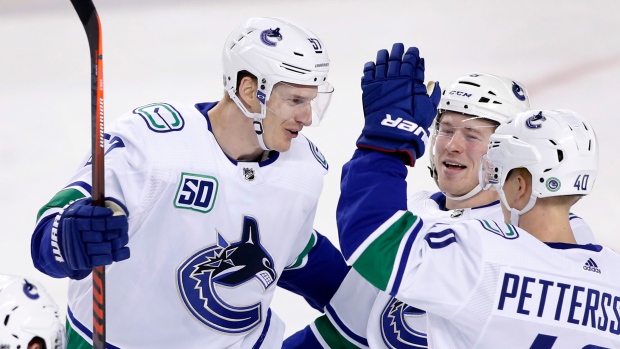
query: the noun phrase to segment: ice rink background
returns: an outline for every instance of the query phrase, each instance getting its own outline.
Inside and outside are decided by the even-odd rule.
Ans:
[[[218,100],[222,97],[220,52],[228,33],[246,18],[254,16],[278,16],[292,19],[314,31],[325,43],[332,61],[329,79],[336,89],[326,119],[320,128],[303,131],[320,148],[330,163],[315,227],[337,244],[335,211],[339,190],[340,168],[349,158],[362,125],[360,78],[364,62],[374,59],[376,51],[397,41],[419,47],[426,60],[427,79],[440,81],[445,88],[454,77],[477,70],[511,77],[523,83],[529,92],[533,109],[570,108],[588,117],[596,130],[600,144],[601,166],[594,193],[577,204],[573,211],[588,221],[600,243],[620,251],[620,234],[614,224],[620,205],[619,156],[620,142],[618,104],[620,86],[620,3],[616,0],[590,0],[456,1],[452,0],[418,1],[325,1],[187,1],[95,0],[103,26],[106,123],[110,123],[121,114],[143,104],[175,100],[189,103]],[[90,146],[90,80],[88,47],[83,28],[68,0],[2,0],[0,10],[0,273],[25,275],[43,281],[65,313],[67,282],[47,277],[33,268],[28,245],[38,209],[64,185]],[[279,290],[272,306],[287,324],[287,336],[318,316],[301,298]],[[426,155],[410,173],[410,190],[435,187],[426,170]]]

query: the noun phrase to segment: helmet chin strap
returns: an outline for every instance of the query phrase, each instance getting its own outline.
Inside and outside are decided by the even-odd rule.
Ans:
[[[462,196],[456,197],[452,197],[447,194],[447,193],[442,191],[443,194],[448,198],[455,201],[462,201],[470,198],[479,193],[482,189],[479,185],[476,185],[471,191],[466,194]]]
[[[510,207],[503,191],[501,188],[498,188],[498,192],[500,196],[502,204],[510,211],[511,215],[510,220],[511,220],[511,224],[518,227],[519,223],[520,216],[526,213],[532,209],[537,199],[532,193],[528,202],[522,210],[518,210]]]
[[[254,120],[253,123],[255,134],[256,132],[258,142],[262,149],[266,151],[271,151],[265,144],[263,138],[264,129],[262,120],[263,120],[266,114],[266,102],[261,104],[261,113],[253,113],[248,110],[240,100],[236,94],[229,90],[229,95],[230,97],[244,114],[245,116]]]

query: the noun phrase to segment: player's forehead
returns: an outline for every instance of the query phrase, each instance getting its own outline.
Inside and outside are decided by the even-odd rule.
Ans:
[[[286,94],[297,95],[311,95],[316,94],[318,90],[318,86],[309,85],[305,85],[295,84],[284,82],[279,82],[273,87],[274,92]]]
[[[473,128],[480,127],[489,128],[492,132],[493,128],[488,126],[496,126],[496,124],[491,121],[487,119],[482,118],[450,111],[445,111],[447,112],[442,113],[439,123],[444,126],[457,127],[462,127]]]

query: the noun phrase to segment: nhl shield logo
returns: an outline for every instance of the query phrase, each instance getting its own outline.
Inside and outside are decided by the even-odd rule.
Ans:
[[[252,168],[243,168],[243,175],[245,179],[249,181],[253,181],[255,178],[255,170]]]

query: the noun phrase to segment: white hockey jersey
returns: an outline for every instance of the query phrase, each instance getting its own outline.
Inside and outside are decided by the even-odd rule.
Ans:
[[[486,220],[472,219],[454,224],[441,223],[434,219],[418,216],[406,209],[406,168],[399,158],[378,152],[357,150],[352,160],[343,167],[340,201],[337,214],[341,246],[350,263],[361,275],[375,286],[406,304],[427,311],[429,348],[442,348],[619,348],[620,341],[620,256],[611,250],[592,244],[544,243],[522,230],[509,224]]]
[[[326,314],[337,333],[356,346],[362,348],[418,348],[427,346],[427,322],[426,313],[407,304],[374,287],[353,269],[349,273],[326,309]],[[470,219],[481,219],[502,221],[503,217],[499,200],[481,207],[450,210],[445,209],[445,197],[441,192],[417,191],[408,196],[407,207],[428,222],[456,223]],[[578,216],[570,215],[570,223],[578,243],[583,244],[594,243],[594,237],[588,225]],[[322,333],[322,328],[315,328],[315,334],[321,337],[333,336],[333,333]]]
[[[106,128],[106,195],[120,200],[129,210],[130,259],[106,267],[107,342],[110,348],[276,348],[281,344],[285,325],[269,308],[278,277],[285,267],[294,263],[312,238],[314,216],[328,165],[319,150],[301,134],[293,140],[289,151],[275,154],[263,162],[238,162],[225,155],[211,132],[209,121],[195,106],[169,103],[156,103],[137,108]],[[90,341],[92,321],[92,278],[70,281],[68,299],[70,332]],[[63,192],[72,197],[89,196],[91,177],[90,165],[77,172]],[[55,207],[41,214],[41,219],[54,213]]]

